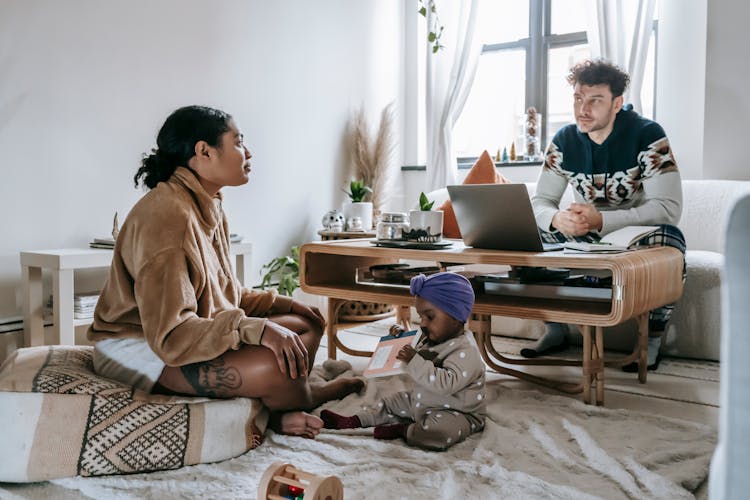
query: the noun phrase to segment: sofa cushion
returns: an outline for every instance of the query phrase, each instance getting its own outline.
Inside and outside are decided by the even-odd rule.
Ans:
[[[476,161],[464,180],[463,184],[501,184],[510,183],[509,180],[496,171],[495,165],[488,152],[485,150]],[[450,199],[447,199],[438,209],[444,211],[443,236],[447,238],[461,238],[461,235]]]
[[[93,373],[92,356],[93,348],[89,346],[41,346],[17,350],[0,368],[0,428],[3,434],[3,444],[0,448],[0,481],[17,482],[38,481],[64,477],[134,473],[177,468],[187,465],[222,460],[237,456],[259,445],[267,424],[268,412],[258,400],[243,398],[219,400],[151,395]]]
[[[665,337],[663,347],[664,353],[672,356],[714,360],[720,359],[721,305],[721,282],[724,258],[722,253],[698,250],[687,250],[686,255],[687,274],[682,296],[675,306]]]
[[[678,226],[684,233],[688,250],[702,250],[723,253],[724,247],[726,223],[729,212],[741,196],[750,193],[750,181],[722,180],[703,179],[703,180],[682,180],[683,204],[682,214]]]

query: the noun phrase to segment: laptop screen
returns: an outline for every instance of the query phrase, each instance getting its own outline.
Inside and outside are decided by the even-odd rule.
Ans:
[[[526,185],[522,184],[484,184],[456,185],[447,187],[452,203],[460,231],[465,244],[476,248],[515,251],[526,251],[537,252],[563,249],[563,244],[543,245],[537,226]]]

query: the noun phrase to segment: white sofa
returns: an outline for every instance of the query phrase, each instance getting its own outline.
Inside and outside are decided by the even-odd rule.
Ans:
[[[699,359],[720,360],[721,302],[720,291],[726,218],[735,201],[742,195],[750,192],[750,181],[716,180],[683,180],[683,208],[681,220],[678,225],[685,235],[688,249],[686,259],[688,272],[682,298],[675,308],[666,336],[663,351],[666,355]],[[543,322],[501,317],[492,317],[492,332],[522,338],[538,338],[544,331]],[[606,342],[607,348],[631,349],[635,341],[636,329],[635,320],[606,330]],[[448,197],[446,189],[440,189],[427,195],[439,206]],[[569,189],[564,196],[560,206],[566,206],[574,198]],[[535,184],[527,184],[530,193],[534,192]]]

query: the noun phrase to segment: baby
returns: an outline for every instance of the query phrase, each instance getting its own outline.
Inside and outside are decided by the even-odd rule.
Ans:
[[[416,309],[420,317],[420,327],[423,335],[415,348],[410,345],[402,347],[397,356],[405,365],[405,370],[415,383],[414,390],[396,393],[382,400],[374,406],[352,416],[343,416],[328,410],[320,412],[326,429],[343,429],[375,426],[374,435],[376,439],[404,438],[409,445],[432,450],[445,450],[484,428],[485,402],[485,366],[471,333],[463,331],[474,302],[474,293],[468,279],[459,274],[444,272],[428,276],[418,275],[410,281],[410,293],[416,297]],[[402,330],[395,324],[390,334],[399,334]]]

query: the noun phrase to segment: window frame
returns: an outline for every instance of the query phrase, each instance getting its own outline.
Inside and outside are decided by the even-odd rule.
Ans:
[[[585,31],[569,33],[559,35],[551,33],[551,0],[529,0],[529,36],[515,41],[491,44],[483,44],[481,54],[505,50],[524,49],[526,57],[526,69],[525,104],[524,109],[534,106],[541,115],[544,123],[547,123],[547,103],[548,57],[550,49],[585,44],[589,42]],[[541,144],[548,144],[547,125],[544,125],[541,132]]]

